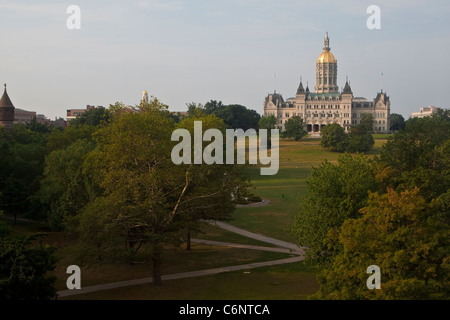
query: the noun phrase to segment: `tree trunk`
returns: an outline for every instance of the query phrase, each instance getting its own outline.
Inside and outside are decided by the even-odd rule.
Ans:
[[[189,251],[191,250],[191,234],[190,230],[187,230],[187,241],[186,250]]]
[[[156,286],[160,286],[162,285],[161,272],[161,260],[160,255],[159,253],[155,253],[152,259],[153,265],[153,284]]]

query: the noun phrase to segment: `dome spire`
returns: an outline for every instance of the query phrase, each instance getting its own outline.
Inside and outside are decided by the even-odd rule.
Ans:
[[[330,52],[328,31],[326,34],[324,40],[324,46],[322,54],[319,57],[316,62],[316,80],[315,93],[321,93],[338,92],[339,88],[337,85],[337,61],[332,53]]]
[[[326,37],[324,39],[324,46],[323,50],[328,51],[330,51],[329,42],[328,32],[326,32]]]
[[[149,100],[148,96],[148,92],[145,90],[144,90],[142,95],[141,102],[141,103],[145,103],[148,104]]]

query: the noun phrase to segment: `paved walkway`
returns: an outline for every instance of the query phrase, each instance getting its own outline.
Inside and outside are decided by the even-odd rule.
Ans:
[[[162,276],[162,280],[169,280],[193,277],[216,274],[225,272],[242,270],[289,263],[298,262],[304,259],[303,250],[294,244],[244,230],[223,222],[217,221],[209,221],[207,222],[232,232],[251,238],[278,246],[276,247],[268,247],[249,245],[198,239],[193,239],[192,242],[203,243],[213,245],[225,246],[258,250],[290,253],[296,256],[288,258],[262,262],[233,266],[224,267],[165,275]],[[64,290],[56,292],[59,297],[65,297],[105,290],[129,286],[144,284],[152,282],[152,277],[143,278],[110,283],[85,287],[78,290]]]
[[[228,231],[239,234],[246,237],[255,239],[263,242],[270,243],[279,247],[286,248],[293,250],[290,252],[296,253],[303,256],[304,252],[303,249],[298,247],[296,244],[276,239],[260,234],[255,233],[239,228],[227,223],[220,221],[206,221],[209,223],[217,226]]]
[[[258,246],[233,243],[217,241],[208,240],[200,239],[191,239],[191,242],[206,244],[216,246],[222,246],[236,248],[265,251],[274,252],[285,253],[290,254],[288,253],[294,254],[291,249],[287,248],[273,247]]]
[[[289,258],[256,263],[241,265],[224,267],[195,271],[164,275],[161,277],[163,281],[177,279],[195,277],[199,276],[212,275],[225,272],[242,270],[282,264],[298,262],[304,259],[304,257],[298,256]],[[94,292],[98,291],[118,288],[128,286],[152,283],[152,277],[147,278],[144,278],[117,282],[85,287],[78,290],[68,290],[58,291],[57,293],[59,297],[64,297]]]
[[[267,199],[262,199],[262,201],[258,202],[251,203],[245,204],[237,204],[236,207],[237,208],[256,207],[263,206],[267,205],[271,203],[271,201]]]

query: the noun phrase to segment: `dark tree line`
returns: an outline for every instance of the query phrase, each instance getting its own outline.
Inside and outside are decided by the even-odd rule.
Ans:
[[[213,114],[224,121],[225,125],[229,128],[234,129],[242,129],[245,131],[251,128],[258,129],[258,124],[260,116],[256,111],[248,108],[239,104],[223,105],[221,101],[211,100],[204,105],[192,103],[188,104],[188,114],[191,116],[196,115],[200,112],[207,115]]]
[[[107,109],[99,108],[89,110],[70,122],[67,128],[50,128],[34,122],[27,125],[16,125],[11,133],[0,127],[0,213],[45,221],[52,230],[69,232],[79,239],[81,261],[97,263],[109,259],[125,259],[129,262],[138,257],[152,260],[154,284],[161,284],[161,254],[168,245],[179,245],[186,241],[186,236],[197,230],[202,219],[219,219],[227,217],[234,209],[234,202],[246,195],[248,183],[241,166],[225,165],[201,165],[187,164],[175,165],[171,158],[171,149],[177,143],[171,140],[171,134],[176,129],[185,129],[193,133],[193,120],[203,121],[203,129],[216,128],[222,131],[233,125],[242,125],[235,122],[241,111],[247,112],[245,107],[239,106],[219,110],[229,123],[212,113],[198,112],[185,119],[180,119],[169,112],[167,107],[154,98],[148,103],[141,103],[139,113],[130,112],[119,102]],[[18,238],[5,223],[0,223],[0,296],[11,299],[23,295],[24,298],[54,298],[53,279],[47,277],[46,273],[54,268],[54,248],[38,244],[31,238]]]

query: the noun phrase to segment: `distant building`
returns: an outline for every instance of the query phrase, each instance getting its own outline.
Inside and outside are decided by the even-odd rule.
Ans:
[[[132,106],[124,106],[123,110],[127,112],[136,113],[140,112],[140,109],[136,107]]]
[[[36,121],[41,124],[50,124],[51,122],[52,121],[45,116],[46,115],[41,114],[37,114],[36,117]]]
[[[305,90],[301,79],[295,97],[290,98],[285,101],[281,94],[275,92],[266,96],[263,106],[263,116],[274,115],[277,120],[277,128],[283,130],[288,119],[294,116],[299,116],[306,125],[307,132],[318,136],[321,130],[326,124],[337,123],[343,127],[347,133],[352,126],[360,124],[363,117],[366,114],[372,115],[373,121],[373,131],[378,133],[385,132],[389,132],[390,128],[389,120],[390,110],[390,99],[388,95],[381,90],[374,99],[370,101],[362,97],[354,97],[348,79],[344,87],[340,92],[337,83],[337,61],[334,56],[330,51],[328,33],[325,36],[323,52],[316,61],[316,84],[312,93],[307,85]]]
[[[51,126],[54,127],[58,127],[63,128],[67,127],[67,121],[65,119],[61,118],[56,118],[55,116],[55,120],[51,120]]]
[[[27,111],[22,109],[16,108],[15,107],[14,118],[14,124],[19,124],[17,123],[25,124],[31,122],[36,116],[36,112],[32,111]]]
[[[172,114],[181,117],[179,116],[184,117],[188,117],[189,115],[190,114],[186,111],[175,111],[170,113],[172,113]]]
[[[92,105],[88,105],[87,104],[86,109],[68,109],[67,112],[67,122],[70,122],[70,120],[74,119],[78,116],[89,110],[95,109],[96,107]],[[97,108],[101,108],[103,106],[97,106]]]
[[[411,117],[414,118],[422,118],[427,116],[431,116],[432,114],[436,113],[438,108],[437,108],[433,106],[430,106],[421,108],[419,112],[413,112]]]
[[[8,130],[12,131],[14,126],[15,108],[7,93],[6,86],[6,84],[4,84],[5,89],[2,97],[0,100],[0,126],[4,127]]]

